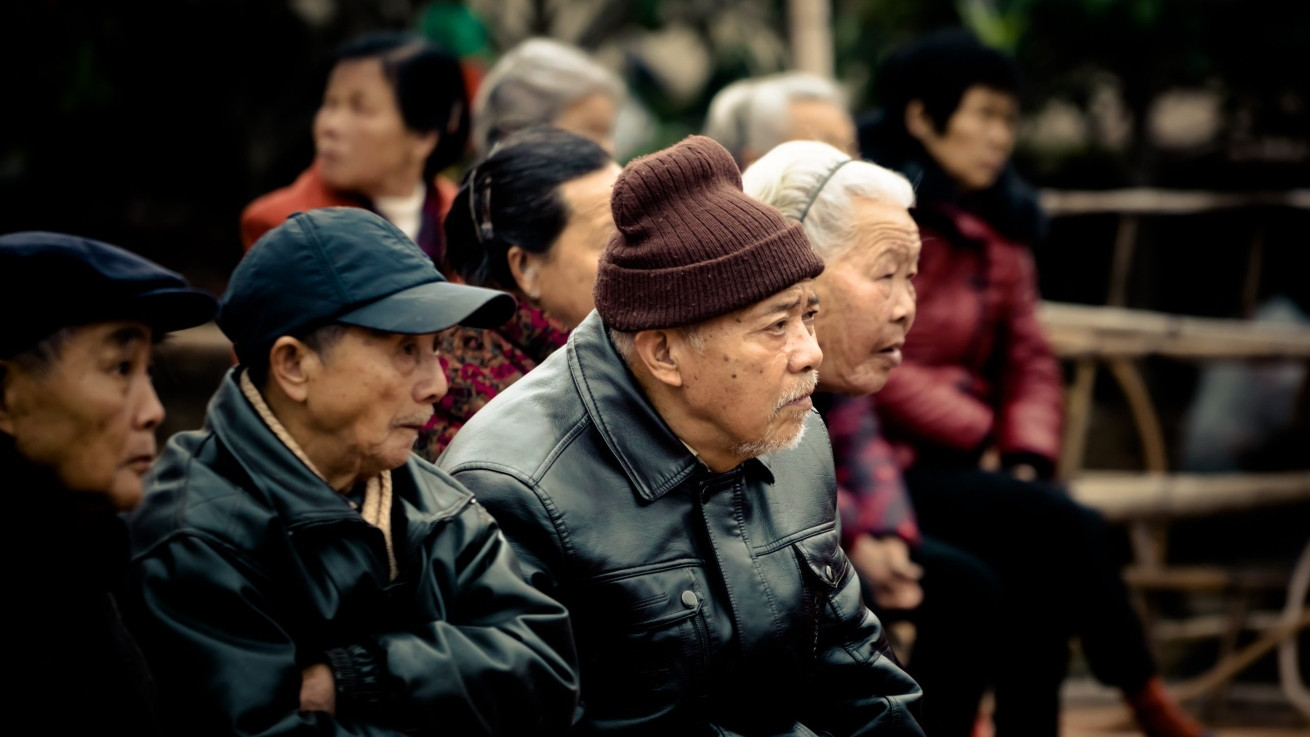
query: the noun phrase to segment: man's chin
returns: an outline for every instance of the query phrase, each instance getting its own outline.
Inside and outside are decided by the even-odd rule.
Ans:
[[[806,428],[804,421],[804,416],[808,411],[801,414],[800,421],[794,431],[785,436],[776,435],[752,442],[739,445],[736,450],[739,457],[752,458],[790,450],[797,448],[803,438]]]

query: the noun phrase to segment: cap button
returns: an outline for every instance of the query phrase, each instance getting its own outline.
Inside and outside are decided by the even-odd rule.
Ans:
[[[682,593],[681,598],[682,603],[688,608],[695,608],[699,601],[698,597],[692,590],[687,590]]]

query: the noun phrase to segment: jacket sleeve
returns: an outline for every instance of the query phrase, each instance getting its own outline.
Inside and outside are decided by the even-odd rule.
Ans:
[[[879,431],[877,417],[873,408],[866,399],[835,396],[825,418],[833,450],[836,476],[843,548],[848,549],[858,535],[867,534],[877,537],[896,535],[914,547],[921,541],[914,511],[890,447]]]
[[[889,429],[895,429],[898,435],[922,442],[964,452],[978,450],[994,431],[995,414],[993,409],[971,393],[972,380],[964,368],[957,366],[931,366],[907,362],[891,372],[887,383],[871,401]]]
[[[402,735],[402,731],[330,716],[324,712],[300,712],[301,670],[315,662],[298,657],[297,644],[281,622],[282,614],[268,593],[273,582],[217,540],[193,535],[177,535],[159,544],[133,562],[131,591],[124,601],[128,623],[146,655],[161,692],[161,699],[174,733],[198,735],[239,735],[243,737],[283,735]]]
[[[1047,475],[1053,470],[1059,454],[1063,413],[1063,374],[1046,338],[1037,315],[1039,301],[1034,262],[1028,249],[1015,245],[1006,245],[1015,264],[1011,270],[1016,282],[1007,290],[1012,297],[1004,327],[1003,345],[1005,353],[1001,378],[999,383],[1001,415],[998,419],[997,445],[1004,462],[1016,462],[1035,457],[1042,461],[1038,470]]]
[[[474,501],[429,540],[428,563],[419,579],[419,597],[438,596],[448,602],[446,619],[428,622],[409,632],[386,633],[363,643],[365,651],[382,652],[386,678],[395,684],[392,697],[378,701],[365,712],[381,720],[392,717],[423,729],[463,735],[553,734],[565,731],[571,722],[577,699],[576,659],[567,610],[563,606],[525,582],[516,556],[489,513]]]
[[[846,737],[906,735],[922,737],[923,732],[916,719],[918,703],[922,696],[921,688],[902,668],[892,651],[879,620],[862,602],[859,579],[845,555],[839,550],[835,553],[842,561],[836,584],[823,609],[816,645],[817,668],[812,684],[811,711],[803,721],[820,732]]]

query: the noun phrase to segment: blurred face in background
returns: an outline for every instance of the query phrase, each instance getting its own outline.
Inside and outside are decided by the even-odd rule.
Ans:
[[[612,163],[602,169],[563,183],[558,189],[568,211],[568,221],[549,251],[543,254],[533,254],[513,246],[509,255],[511,267],[521,290],[537,303],[547,314],[569,330],[577,326],[594,307],[593,290],[597,274],[599,256],[615,230],[610,203],[611,190],[620,172],[619,165]]]
[[[858,152],[856,127],[852,116],[842,107],[826,100],[812,99],[793,100],[789,105],[790,121],[787,140],[817,140],[828,144],[852,156],[856,156]]]
[[[1018,119],[1018,102],[1014,94],[975,84],[967,90],[941,132],[934,128],[920,101],[912,101],[907,108],[906,128],[918,139],[933,158],[963,191],[981,190],[991,186],[1001,173],[1014,149]]]
[[[594,141],[612,155],[615,151],[614,130],[617,113],[615,101],[609,96],[599,91],[582,97],[572,102],[560,112],[552,122],[554,126]]]
[[[421,133],[410,130],[404,122],[393,87],[384,75],[382,62],[374,57],[341,61],[333,68],[313,124],[317,163],[324,181],[332,188],[369,197],[412,195],[422,182],[424,163],[438,141],[436,132]]]

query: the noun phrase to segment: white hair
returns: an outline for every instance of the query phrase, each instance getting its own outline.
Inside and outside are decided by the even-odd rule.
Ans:
[[[627,99],[626,85],[617,74],[600,64],[580,48],[551,38],[535,37],[521,42],[497,60],[480,83],[472,108],[472,143],[479,157],[487,153],[495,139],[516,130],[534,125],[548,125],[573,102],[597,93],[605,94],[613,100],[617,110]]]
[[[747,147],[758,155],[771,149],[788,138],[791,124],[789,107],[796,101],[816,100],[830,103],[846,110],[847,96],[835,81],[813,73],[797,71],[790,71],[738,80],[722,88],[711,100],[703,129],[704,135],[714,139],[730,151],[740,165]]]
[[[915,203],[912,184],[900,173],[866,161],[854,160],[847,154],[828,144],[816,141],[797,140],[780,143],[743,172],[743,188],[747,194],[778,209],[789,220],[802,222],[812,248],[826,261],[838,256],[851,245],[854,219],[854,197],[865,197],[909,208]]]

